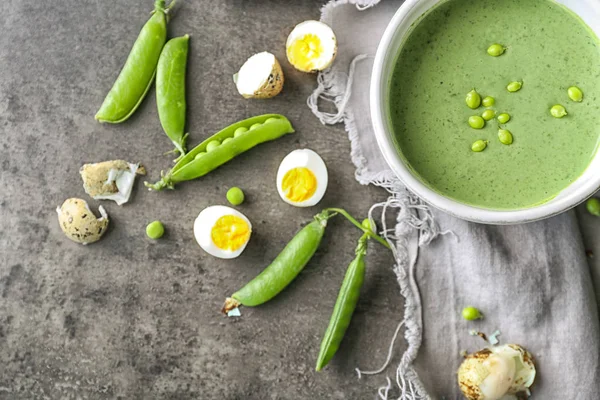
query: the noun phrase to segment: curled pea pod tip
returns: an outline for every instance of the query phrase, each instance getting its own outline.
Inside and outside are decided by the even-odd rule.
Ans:
[[[326,228],[328,219],[335,214],[325,210],[315,216],[313,221],[300,230],[278,255],[272,263],[268,266],[257,276],[240,289],[227,298],[222,309],[224,314],[241,305],[248,306],[258,306],[272,299],[293,281],[314,255],[320,244]]]
[[[167,11],[164,0],[156,0],[153,13],[141,30],[120,73],[95,116],[95,119],[102,123],[120,123],[128,119],[137,109],[148,92],[156,74],[157,64],[167,36]]]
[[[262,143],[277,139],[294,131],[290,122],[285,116],[277,114],[265,114],[246,119],[233,124],[216,133],[199,144],[178,160],[176,164],[167,173],[161,172],[161,179],[154,184],[144,183],[151,190],[173,189],[175,185],[180,182],[192,180],[203,176],[242,153]]]
[[[358,301],[365,274],[365,263],[364,258],[366,254],[367,247],[368,233],[364,233],[358,242],[355,252],[355,257],[348,267],[344,278],[327,328],[321,344],[315,370],[319,371],[329,363],[338,350],[347,329],[350,323]]]

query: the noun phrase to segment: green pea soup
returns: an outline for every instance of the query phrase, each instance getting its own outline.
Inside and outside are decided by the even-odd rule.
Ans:
[[[582,175],[596,153],[600,140],[600,42],[591,30],[577,15],[551,0],[445,0],[432,9],[415,23],[401,48],[391,80],[389,98],[390,115],[397,147],[404,161],[419,179],[438,193],[467,204],[490,209],[521,209],[541,204],[551,199]],[[498,114],[507,113],[512,117],[508,123],[500,124],[496,118],[487,121],[483,130],[469,127],[469,116],[481,115],[486,108],[470,109],[465,103],[465,97],[474,87],[482,97],[493,96],[496,103],[490,108]],[[507,48],[504,54],[494,58],[487,53],[488,46],[498,42]],[[582,103],[570,100],[567,89],[572,86],[580,87],[584,95]],[[502,144],[498,138],[498,129],[508,129],[513,135],[512,145]],[[568,115],[560,119],[554,118],[549,111],[557,103],[567,108]],[[470,147],[478,140],[488,141],[484,151],[474,152]],[[513,81],[524,82],[520,91],[511,93],[506,88]]]

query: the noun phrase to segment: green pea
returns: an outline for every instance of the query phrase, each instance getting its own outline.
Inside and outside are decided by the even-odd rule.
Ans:
[[[252,125],[251,126],[249,130],[251,131],[261,126],[262,124],[260,123],[256,123]]]
[[[160,221],[156,220],[147,225],[146,229],[146,233],[148,237],[155,240],[161,238],[164,234],[164,227],[162,223]]]
[[[466,320],[471,321],[479,319],[483,317],[481,313],[477,308],[470,306],[466,307],[462,310],[462,317]]]
[[[468,120],[469,125],[474,129],[482,129],[485,125],[485,120],[480,116],[470,116]]]
[[[364,219],[361,224],[363,228],[371,230],[373,230],[371,224],[370,220],[367,218],[368,219]]]
[[[501,124],[505,124],[510,121],[511,117],[510,115],[506,113],[501,113],[503,114],[498,115],[497,119]]]
[[[560,105],[554,105],[550,110],[551,115],[556,118],[562,118],[568,114],[564,106]]]
[[[501,55],[505,52],[506,48],[503,46],[499,44],[492,44],[487,50],[487,52],[490,56],[497,57]]]
[[[503,144],[508,145],[512,144],[513,142],[513,137],[510,131],[503,129],[499,129],[498,134],[499,141]]]
[[[278,119],[273,117],[269,118],[265,121],[265,124],[275,121],[278,121]]]
[[[219,147],[221,143],[220,144],[219,140],[211,140],[206,146],[206,151],[209,152],[213,151],[214,150],[218,147]]]
[[[482,118],[486,121],[488,121],[494,118],[496,114],[496,113],[494,110],[488,109],[482,113]]]
[[[128,119],[138,108],[153,83],[158,61],[167,37],[167,13],[164,0],[156,0],[154,11],[140,32],[120,73],[103,102],[95,117],[99,122],[120,123]]]
[[[487,142],[483,140],[477,140],[472,144],[471,149],[474,152],[482,152],[487,146]]]
[[[236,138],[243,134],[244,133],[248,131],[248,128],[244,127],[238,127],[234,132],[233,137]]]
[[[237,187],[233,187],[228,190],[226,195],[227,199],[232,205],[236,206],[241,204],[244,202],[245,198],[244,192],[239,188]]]
[[[507,85],[507,90],[510,92],[515,92],[519,91],[522,87],[523,86],[523,82],[515,81],[516,82],[512,82]]]
[[[196,155],[194,158],[194,159],[198,159],[205,155],[206,154],[208,153],[206,152],[201,152],[197,154]]]
[[[580,88],[576,87],[577,86],[573,86],[568,88],[568,95],[571,100],[577,102],[582,102],[583,98],[583,93]]]
[[[158,62],[156,76],[156,100],[158,113],[162,128],[174,145],[177,151],[183,156],[186,152],[186,143],[187,135],[185,131],[186,115],[186,99],[185,95],[186,81],[186,67],[188,55],[189,39],[188,35],[171,39],[165,45],[162,51]]]
[[[600,217],[600,199],[596,198],[591,198],[587,200],[586,204],[586,208],[589,213],[595,216]]]
[[[474,89],[468,93],[465,100],[468,107],[472,109],[477,109],[481,104],[481,97],[478,92]]]
[[[494,106],[495,102],[495,98],[490,96],[488,96],[484,98],[483,97],[482,104],[485,107],[490,107]]]

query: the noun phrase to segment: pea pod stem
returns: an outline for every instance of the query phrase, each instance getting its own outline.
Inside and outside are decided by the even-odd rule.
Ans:
[[[381,237],[371,230],[366,228],[346,211],[340,208],[329,208],[324,211],[328,211],[338,213],[342,215],[358,228],[366,234],[367,234],[378,242],[385,247],[391,250],[391,247],[387,241]]]

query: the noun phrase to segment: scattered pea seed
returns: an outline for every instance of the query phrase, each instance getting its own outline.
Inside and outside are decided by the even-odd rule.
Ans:
[[[253,124],[250,128],[250,130],[253,130],[261,126],[263,124],[259,123],[257,123]]]
[[[269,118],[265,121],[265,124],[268,123],[275,121],[278,121],[278,119],[273,117]]]
[[[550,110],[551,115],[556,118],[562,118],[567,115],[567,112],[564,106],[560,105],[554,105]]]
[[[486,109],[482,114],[482,118],[486,121],[488,121],[494,118],[496,114],[496,112],[495,111],[491,109]]]
[[[513,137],[510,131],[503,129],[499,129],[498,134],[499,141],[503,144],[508,145],[512,144],[513,142]]]
[[[487,50],[487,52],[490,56],[497,57],[501,55],[505,52],[506,48],[503,46],[499,44],[492,44]]]
[[[147,225],[146,229],[146,233],[148,237],[155,240],[161,238],[164,234],[164,227],[162,223],[160,221],[156,220]]]
[[[519,91],[522,87],[523,86],[523,82],[515,81],[516,82],[512,82],[507,85],[507,90],[510,92],[515,92]]]
[[[220,142],[217,140],[212,140],[207,144],[206,149],[207,152],[210,152],[214,150],[218,147],[220,146]]]
[[[501,113],[503,114],[498,115],[497,120],[498,118],[499,123],[504,124],[505,124],[510,121],[511,117],[510,115],[506,113]]]
[[[375,229],[371,226],[371,223],[369,219],[367,218],[368,219],[364,219],[361,224],[363,228],[373,230]]]
[[[482,152],[487,146],[487,142],[483,140],[477,140],[472,144],[471,149],[474,152]]]
[[[196,160],[200,158],[206,154],[208,153],[205,152],[201,152],[197,154],[194,158]]]
[[[582,102],[583,98],[583,93],[580,88],[576,87],[577,86],[573,86],[568,88],[568,95],[571,100],[577,102]]]
[[[225,138],[222,142],[221,144],[225,144],[233,140],[233,138],[229,137],[230,138]]]
[[[470,116],[468,120],[469,125],[474,129],[482,129],[485,125],[485,120],[480,116]]]
[[[494,106],[495,102],[495,98],[490,96],[488,96],[484,98],[483,97],[482,104],[485,107],[490,107]]]
[[[477,93],[475,89],[474,89],[468,93],[465,100],[468,107],[472,109],[477,109],[481,104],[481,96]]]
[[[462,310],[462,316],[465,320],[470,321],[471,321],[482,318],[483,317],[481,313],[477,308],[470,306],[466,307]]]
[[[236,138],[243,134],[244,133],[248,131],[248,128],[244,127],[238,127],[234,132],[234,138]]]
[[[231,204],[235,206],[239,205],[243,203],[245,199],[245,196],[243,192],[240,188],[236,187],[233,187],[228,190],[226,195],[227,199]]]
[[[595,216],[600,217],[600,199],[596,198],[591,198],[587,200],[586,205],[587,211],[591,214]]]

